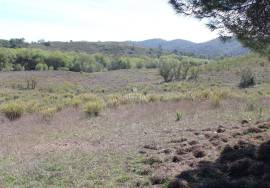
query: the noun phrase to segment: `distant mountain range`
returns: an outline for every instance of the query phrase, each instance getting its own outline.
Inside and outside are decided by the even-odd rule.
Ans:
[[[249,49],[243,47],[240,42],[235,39],[227,40],[229,41],[223,42],[218,38],[202,43],[195,43],[188,41],[179,39],[175,40],[168,41],[161,39],[153,39],[142,41],[135,42],[133,41],[129,41],[129,43],[139,47],[158,49],[162,49],[163,50],[172,52],[177,53],[177,52],[182,53],[192,54],[196,56],[202,56],[212,58],[223,56],[236,56],[244,54],[249,52]]]
[[[141,41],[110,42],[98,42],[76,41],[63,42],[51,41],[44,41],[34,42],[30,44],[26,43],[19,39],[11,40],[0,40],[0,47],[13,47],[15,42],[17,47],[22,47],[39,48],[49,50],[71,51],[80,52],[91,53],[101,53],[113,55],[144,55],[157,56],[163,53],[173,53],[181,55],[191,55],[204,57],[209,58],[215,58],[223,56],[236,56],[244,54],[249,52],[249,50],[241,45],[242,44],[235,39],[232,39],[226,42],[223,42],[219,39],[215,39],[207,42],[201,43],[196,43],[180,39],[168,41],[161,39],[152,39]]]

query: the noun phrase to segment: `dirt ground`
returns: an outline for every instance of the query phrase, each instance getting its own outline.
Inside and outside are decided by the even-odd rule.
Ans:
[[[54,187],[60,186],[56,180],[47,180],[44,174],[39,175],[46,180],[43,184],[35,183],[37,177],[31,175],[28,180],[23,181],[31,170],[34,175],[38,170],[44,171],[50,175],[55,176],[55,168],[52,172],[43,166],[44,161],[50,161],[47,163],[61,166],[59,178],[64,179],[71,176],[70,182],[63,182],[61,186],[66,187],[141,187],[154,186],[151,184],[163,184],[180,172],[195,166],[202,160],[215,160],[224,146],[228,144],[234,144],[241,139],[247,142],[260,143],[270,138],[269,123],[267,128],[262,128],[244,121],[238,114],[245,105],[235,101],[228,100],[223,102],[222,106],[218,109],[212,108],[208,102],[199,103],[188,101],[121,106],[116,109],[110,109],[102,113],[100,117],[88,119],[77,109],[67,109],[57,114],[55,118],[49,123],[41,120],[38,116],[33,115],[25,116],[16,121],[10,122],[6,119],[1,119],[1,131],[0,135],[1,141],[1,172],[9,174],[15,179],[9,184],[28,187],[31,181],[34,187],[38,186],[42,187],[46,185]],[[88,166],[77,161],[76,165],[74,171],[80,171],[95,164],[96,160],[102,160],[95,169],[87,171],[83,170],[84,174],[73,174],[74,172],[64,172],[73,165],[65,162],[74,163],[72,158],[65,159],[65,155],[71,154],[77,160],[88,154]],[[176,121],[175,111],[180,111],[184,114],[181,121]],[[105,172],[109,174],[100,180],[101,172]],[[122,173],[112,172],[115,165]],[[93,178],[88,179],[86,175],[94,172]],[[83,185],[77,184],[76,179],[83,181]],[[1,179],[3,185],[8,185],[5,179]],[[52,159],[55,163],[50,162]]]
[[[240,142],[258,145],[270,139],[270,121],[256,117],[263,115],[256,110],[247,111],[247,100],[237,97],[230,97],[220,101],[219,107],[214,107],[210,100],[194,100],[186,99],[175,101],[159,101],[154,103],[121,105],[115,108],[107,108],[97,117],[88,118],[79,108],[68,107],[59,112],[49,121],[42,119],[39,114],[25,114],[19,120],[11,121],[2,116],[0,118],[0,187],[150,187],[167,187],[176,176],[187,170],[196,169],[202,161],[214,161],[218,159],[221,153],[227,145],[234,145]],[[132,88],[139,85],[150,88],[150,92],[164,92],[164,84],[156,70],[126,70],[107,73],[84,74],[78,73],[49,72],[17,73],[1,73],[1,88],[10,88],[9,83],[35,75],[40,82],[40,87],[46,87],[51,84],[60,84],[66,82],[84,87],[90,90],[98,87],[103,88],[105,93],[123,91],[128,87]],[[201,82],[205,82],[209,79],[217,85],[223,79],[228,81],[223,85],[232,86],[235,90],[238,81],[235,75],[226,80],[228,72],[216,75],[203,74]],[[259,101],[265,117],[270,113],[270,97],[262,95]],[[239,91],[244,93],[256,90],[257,87]],[[265,81],[264,85],[259,85],[258,89],[270,85]],[[177,112],[182,115],[177,121]]]

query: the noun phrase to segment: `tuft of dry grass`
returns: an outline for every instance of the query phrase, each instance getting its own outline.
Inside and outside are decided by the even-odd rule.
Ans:
[[[23,115],[25,109],[24,108],[23,104],[18,102],[7,102],[9,103],[4,103],[6,104],[1,105],[0,110],[8,119],[12,121],[13,120],[15,120],[19,118]]]
[[[103,110],[104,106],[104,102],[101,100],[96,100],[94,101],[90,101],[85,104],[83,109],[85,113],[89,115],[90,116],[98,116],[101,111]]]

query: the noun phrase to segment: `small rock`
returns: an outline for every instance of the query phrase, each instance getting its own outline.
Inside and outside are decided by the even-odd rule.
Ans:
[[[187,139],[185,138],[179,138],[181,139],[176,139],[169,141],[172,143],[181,143],[187,141]]]
[[[241,123],[242,125],[247,124],[250,122],[247,120],[242,120]]]
[[[206,155],[205,151],[202,150],[202,149],[198,149],[193,151],[193,156],[197,158],[202,158]]]
[[[259,133],[264,132],[263,130],[259,128],[254,127],[253,128],[249,128],[243,132],[245,133],[243,134]]]
[[[187,181],[183,180],[180,180],[176,179],[172,181],[171,181],[168,186],[168,188],[190,188],[190,186],[189,186]]]
[[[151,174],[151,168],[147,167],[145,167],[145,168],[139,171],[138,174],[143,176]]]
[[[195,145],[199,143],[198,141],[194,140],[192,141],[191,142],[190,140],[189,145]]]
[[[158,148],[156,144],[148,144],[150,145],[145,145],[144,148],[147,149],[154,150],[158,150]]]
[[[199,134],[200,136],[200,132],[194,132],[194,135],[198,136]]]
[[[146,154],[147,152],[143,150],[139,150],[138,153],[142,154]]]
[[[160,151],[160,153],[169,154],[172,152],[170,149],[164,149]]]
[[[160,184],[161,184],[165,183],[168,179],[168,178],[165,172],[159,171],[157,172],[154,173],[154,174],[150,179],[153,185]]]
[[[147,164],[152,165],[156,163],[162,163],[162,160],[160,158],[152,156],[153,157],[150,157],[144,160],[144,163]]]
[[[262,122],[258,124],[257,124],[260,129],[270,129],[270,122]]]
[[[220,126],[217,130],[217,133],[222,133],[226,131],[227,130],[221,127]]]
[[[183,160],[181,157],[175,155],[174,157],[173,155],[172,162],[177,163]]]
[[[183,155],[189,152],[188,151],[186,148],[185,148],[178,148],[176,151],[177,154],[179,155]]]

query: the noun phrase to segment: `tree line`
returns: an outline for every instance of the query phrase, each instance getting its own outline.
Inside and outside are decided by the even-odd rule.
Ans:
[[[72,52],[49,51],[45,50],[26,48],[19,48],[15,49],[7,48],[0,48],[0,71],[11,71],[34,70],[63,70],[79,72],[98,72],[108,70],[128,69],[133,68],[157,68],[159,65],[159,61],[157,58],[145,56],[115,56],[100,54],[91,54]]]

